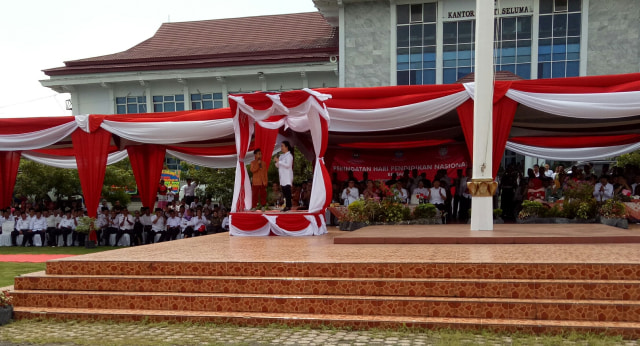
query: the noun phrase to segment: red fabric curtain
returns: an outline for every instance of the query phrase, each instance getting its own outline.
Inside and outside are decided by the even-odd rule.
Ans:
[[[502,97],[498,102],[493,104],[493,159],[492,157],[493,167],[492,176],[495,178],[497,174],[504,152],[514,118],[515,112],[518,106],[518,103],[506,97]]]
[[[13,193],[21,155],[20,151],[0,151],[0,208],[6,208],[11,205]]]
[[[263,227],[268,223],[267,219],[254,213],[232,213],[231,222],[235,227],[243,231],[250,231],[259,229]]]
[[[240,170],[241,181],[240,188],[236,205],[236,212],[246,211],[247,207],[245,204],[245,198],[246,194],[245,187],[245,180],[247,177],[245,160],[250,140],[250,126],[252,125],[248,115],[241,111],[239,111],[238,119],[239,129],[240,143],[238,158]]]
[[[319,153],[319,160],[320,168],[322,172],[326,194],[326,196],[324,208],[327,208],[331,204],[332,200],[332,187],[331,178],[324,161],[324,157],[328,146],[329,128],[329,124],[328,120],[319,115],[322,133],[322,140],[321,147]]]
[[[102,190],[107,162],[109,144],[111,138],[111,134],[105,130],[99,129],[93,133],[88,133],[78,128],[71,136],[77,164],[79,177],[81,184],[86,207],[90,217],[97,217],[97,210]]]
[[[262,160],[266,167],[269,167],[271,159],[272,154],[276,144],[276,140],[278,133],[278,129],[268,129],[261,127],[257,122],[255,125],[255,139],[254,144],[255,148],[260,148],[263,155]],[[251,148],[248,149],[251,150]]]
[[[497,173],[511,128],[518,103],[506,97],[501,97],[493,106],[493,160],[492,174],[494,178]],[[473,160],[473,146],[474,104],[471,99],[466,101],[457,108],[459,118],[471,160]]]
[[[143,206],[153,209],[155,203],[157,192],[157,188],[161,175],[165,157],[165,147],[161,145],[149,144],[143,144],[126,147],[136,181],[139,193]]]
[[[465,139],[471,161],[473,158],[473,126],[474,104],[472,99],[469,99],[459,106],[457,108],[458,115]]]
[[[276,219],[276,224],[280,227],[288,231],[300,231],[305,229],[309,227],[310,223],[303,215],[289,214],[279,215]]]

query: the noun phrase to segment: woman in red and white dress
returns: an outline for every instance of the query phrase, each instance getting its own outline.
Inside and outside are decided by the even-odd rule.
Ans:
[[[159,182],[157,192],[158,203],[157,207],[163,209],[164,209],[167,204],[167,193],[168,189],[163,179],[162,178]]]

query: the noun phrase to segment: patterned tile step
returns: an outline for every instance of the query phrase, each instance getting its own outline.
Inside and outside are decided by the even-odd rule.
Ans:
[[[338,295],[267,295],[196,293],[120,292],[60,291],[18,291],[13,292],[16,307],[113,309],[135,309],[197,311],[213,311],[291,313],[370,315],[480,318],[507,318],[549,320],[575,320],[640,322],[640,301],[608,300],[566,300],[532,299],[417,297],[350,296]]]
[[[640,300],[640,280],[534,280],[498,279],[413,279],[401,278],[397,279],[341,278],[306,277],[295,278],[283,277],[269,277],[169,276],[133,276],[45,275],[43,271],[15,278],[15,290],[107,291],[158,292],[233,293],[266,294],[361,295],[393,296],[452,297],[548,299],[609,299]]]
[[[138,261],[87,261],[79,260],[60,260],[47,262],[46,274],[67,275],[163,275],[186,276],[264,276],[291,277],[394,278],[453,278],[486,279],[568,279],[591,280],[640,280],[640,263],[613,263],[609,264],[593,263],[459,263],[452,262],[440,263],[364,263],[340,263],[330,262],[322,263],[300,262],[214,262]]]
[[[270,313],[249,313],[153,310],[83,309],[70,309],[36,308],[16,307],[14,311],[16,319],[39,318],[86,320],[137,321],[146,320],[158,322],[201,322],[230,323],[239,325],[266,326],[275,323],[293,326],[303,326],[320,327],[330,325],[336,327],[349,327],[362,329],[379,328],[416,328],[439,329],[444,328],[469,330],[482,329],[504,332],[551,333],[564,333],[573,331],[583,333],[602,333],[635,339],[640,337],[640,323],[618,322],[600,322],[565,320],[499,319],[390,316],[379,316],[363,315],[359,316],[340,314],[315,314],[293,313],[282,314]]]

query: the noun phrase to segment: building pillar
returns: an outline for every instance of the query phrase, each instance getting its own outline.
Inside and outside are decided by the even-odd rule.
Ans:
[[[493,230],[493,195],[497,184],[493,181],[492,170],[493,138],[492,120],[493,98],[493,54],[494,0],[477,0],[476,5],[475,76],[473,147],[473,166],[472,181],[468,184],[472,197],[471,231]]]

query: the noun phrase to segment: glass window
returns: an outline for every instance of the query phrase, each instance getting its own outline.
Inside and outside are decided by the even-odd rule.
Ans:
[[[552,13],[553,11],[553,0],[540,0],[540,14],[545,14]]]
[[[532,30],[532,24],[531,26],[532,21],[530,16],[523,16],[521,17],[517,17],[517,39],[519,40],[526,39],[530,39]]]
[[[582,0],[569,0],[568,5],[568,11],[571,12],[580,12],[581,10],[581,6]]]
[[[539,19],[539,38],[546,38],[551,37],[553,36],[553,32],[552,21],[553,17],[551,16],[540,16]]]
[[[435,77],[436,55],[436,23],[437,3],[427,3],[425,4],[397,5],[397,23],[396,30],[397,40],[396,44],[397,64],[397,85],[435,83]]]
[[[503,18],[501,21],[501,31],[502,35],[501,40],[515,40],[516,38],[516,19],[517,18],[514,17],[510,18]]]
[[[580,65],[579,61],[568,61],[566,67],[566,77],[574,77],[579,76],[579,73]]]
[[[457,42],[457,22],[447,22],[443,23],[443,44],[456,44]]]
[[[568,36],[579,36],[581,31],[581,14],[579,13],[573,13],[568,15],[567,32]]]
[[[408,24],[409,22],[409,5],[400,5],[396,7],[397,20],[397,24]]]
[[[566,0],[554,0],[554,12],[566,12],[568,9],[568,1]]]
[[[565,36],[567,35],[567,14],[562,13],[564,14],[554,14],[553,17],[553,35],[554,37]]]
[[[223,107],[223,102],[222,93],[202,93],[198,94],[191,94],[192,105],[192,109],[196,110],[205,109],[217,109]],[[180,107],[184,107],[183,104],[177,103],[176,108],[177,110],[181,110]]]
[[[154,112],[166,112],[181,111],[185,109],[184,104],[184,94],[176,94],[174,95],[157,95],[153,96],[153,108]],[[192,98],[192,108],[194,103]]]
[[[581,0],[540,0],[540,7],[546,9],[549,3],[553,4],[555,13],[541,12],[539,19],[539,29],[540,37],[538,43],[538,59],[541,63],[539,66],[538,78],[556,78],[574,76],[578,76],[580,63],[581,7]]]
[[[116,103],[116,114],[124,114],[145,113],[147,112],[146,107],[146,96],[140,96],[138,97],[115,97]]]

